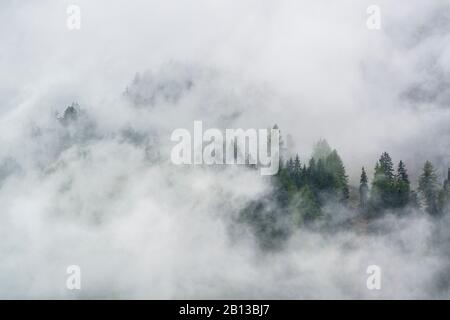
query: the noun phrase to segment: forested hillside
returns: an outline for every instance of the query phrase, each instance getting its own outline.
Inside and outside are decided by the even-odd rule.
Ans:
[[[291,157],[281,156],[280,162],[282,165],[277,175],[273,177],[274,192],[268,197],[252,203],[241,212],[241,220],[249,224],[258,234],[263,246],[278,247],[281,241],[287,237],[291,231],[301,227],[316,228],[328,230],[338,227],[342,228],[363,227],[364,231],[370,231],[365,226],[372,220],[383,217],[387,213],[402,216],[412,212],[419,211],[432,217],[440,217],[450,206],[450,168],[443,184],[431,161],[425,161],[422,172],[418,172],[418,188],[412,188],[406,165],[401,159],[396,167],[388,152],[383,152],[375,163],[373,178],[369,178],[366,169],[362,166],[359,186],[350,186],[345,166],[337,151],[329,146],[326,140],[320,140],[315,146],[313,153],[308,162],[303,164],[298,153]],[[350,190],[356,193],[350,198]],[[339,217],[344,210],[347,214]],[[284,147],[284,154],[293,152],[287,152]],[[282,148],[284,143],[280,139]]]

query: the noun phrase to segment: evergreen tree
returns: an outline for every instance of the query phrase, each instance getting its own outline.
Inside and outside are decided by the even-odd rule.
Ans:
[[[447,178],[444,182],[442,190],[439,193],[439,210],[442,212],[447,212],[447,211],[450,207],[450,167],[447,174]]]
[[[301,198],[299,209],[304,222],[311,222],[321,217],[321,211],[319,203],[317,197],[314,193],[309,186],[305,185],[300,191],[300,200]]]
[[[301,169],[302,169],[300,160],[298,155],[297,153],[295,159],[293,162],[293,168],[294,180],[296,184],[296,185],[300,189],[303,184],[303,179]]]
[[[368,185],[368,178],[366,173],[364,167],[362,167],[362,171],[360,179],[359,196],[360,194],[360,208],[364,210],[367,208],[368,198],[368,194],[369,190]]]
[[[381,167],[379,163],[380,162],[377,162],[374,169],[374,176],[372,182],[372,187],[370,191],[370,202],[372,209],[376,210],[380,210],[384,209],[382,206],[383,202],[382,195],[383,185],[385,184],[384,180],[384,175]]]
[[[326,190],[331,188],[330,182],[328,178],[327,180],[327,173],[323,159],[319,158],[317,162],[317,164],[316,169],[314,174],[315,178],[314,179],[316,184],[316,188],[319,190]]]
[[[276,176],[277,176],[278,180],[278,185],[275,182],[275,186],[278,186],[278,188],[275,188],[278,193],[288,192],[284,195],[286,201],[288,201],[289,197],[293,193],[297,191],[297,187],[296,186],[295,181],[291,175],[290,176],[288,169],[284,168],[279,170]],[[284,197],[282,196],[279,198],[281,199]]]
[[[437,176],[434,169],[433,165],[430,161],[426,161],[425,165],[424,165],[422,173],[419,180],[419,191],[424,203],[426,211],[431,215],[435,215],[439,213],[438,198],[438,190],[439,188],[437,180]]]
[[[384,152],[381,156],[375,167],[374,173],[374,177],[372,182],[372,186],[370,194],[370,200],[371,208],[376,214],[380,214],[385,209],[395,207],[396,192],[394,180],[394,173],[392,160],[388,153]]]
[[[291,158],[287,161],[286,165],[286,169],[287,167],[288,172],[292,177],[294,173],[294,162],[292,158]]]
[[[311,158],[309,162],[309,165],[307,169],[307,184],[308,182],[311,186],[315,186],[316,184],[315,176],[316,168],[316,162],[314,158]]]
[[[305,164],[304,164],[301,171],[301,176],[304,182],[305,181],[306,181],[308,173],[308,170]]]
[[[444,183],[444,190],[449,191],[450,191],[450,168],[448,168],[447,178]]]
[[[394,171],[393,164],[392,160],[390,156],[387,152],[384,152],[381,156],[379,161],[381,169],[382,169],[383,173],[388,181],[392,183],[394,178]]]
[[[404,161],[400,161],[398,165],[397,173],[395,179],[395,185],[397,193],[395,200],[395,206],[398,207],[404,207],[408,204],[410,196],[410,184],[409,179],[406,168],[403,162]]]
[[[294,173],[296,174],[300,174],[301,168],[301,162],[298,154],[296,154],[295,160],[293,162]]]
[[[345,167],[342,160],[335,149],[327,156],[325,163],[327,170],[332,174],[331,180],[332,188],[337,195],[339,200],[343,201],[347,201],[349,197],[348,177],[346,174]]]

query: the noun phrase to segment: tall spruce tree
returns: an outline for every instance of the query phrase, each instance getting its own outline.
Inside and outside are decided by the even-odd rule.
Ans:
[[[439,200],[438,198],[439,204],[439,210],[442,212],[447,212],[450,208],[450,167],[448,170],[447,177],[444,182],[442,190],[439,193]]]
[[[385,209],[391,208],[395,206],[396,193],[394,179],[394,172],[392,159],[388,153],[384,152],[381,156],[375,167],[374,175],[370,196],[370,201],[372,210],[377,214],[379,214]]]
[[[401,208],[407,206],[409,202],[410,196],[410,183],[406,168],[403,162],[404,161],[400,161],[398,165],[397,173],[395,177],[395,186],[397,194],[395,200],[395,206]]]
[[[434,169],[433,165],[430,161],[426,161],[424,166],[423,171],[419,179],[419,188],[418,188],[426,210],[430,215],[437,215],[439,212],[438,198],[439,186],[437,180],[437,176]]]
[[[307,168],[307,183],[311,185],[311,186],[315,186],[316,184],[316,179],[315,175],[316,171],[316,160],[313,158],[311,158],[309,162],[309,164]]]
[[[326,190],[332,187],[330,183],[329,179],[327,179],[328,171],[327,173],[325,166],[323,158],[319,158],[317,162],[317,164],[315,174],[315,178],[316,186],[318,190]]]
[[[332,188],[337,195],[339,200],[343,201],[347,201],[349,197],[348,177],[346,173],[345,167],[342,160],[335,149],[326,157],[325,164],[327,170],[331,175],[330,183],[332,184]]]
[[[381,156],[379,162],[383,172],[386,178],[389,182],[393,182],[394,176],[394,171],[393,164],[392,160],[390,156],[387,152],[384,152]]]
[[[303,184],[303,176],[301,170],[302,172],[301,162],[298,154],[297,153],[294,161],[293,164],[293,172],[294,176],[293,177],[297,187],[300,189]]]
[[[362,171],[360,179],[360,185],[359,189],[360,203],[359,205],[361,209],[365,210],[367,208],[368,200],[368,195],[369,191],[368,184],[368,178],[366,173],[364,167],[362,167]]]
[[[294,173],[294,162],[292,158],[290,158],[286,163],[286,167],[288,171],[288,172],[292,177]]]
[[[450,168],[448,168],[447,177],[447,178],[444,183],[443,189],[444,199],[444,207],[445,209],[449,209],[450,207]]]
[[[322,214],[319,202],[316,195],[307,184],[300,190],[301,205],[299,206],[301,209],[301,213],[304,222],[308,223],[320,218]]]

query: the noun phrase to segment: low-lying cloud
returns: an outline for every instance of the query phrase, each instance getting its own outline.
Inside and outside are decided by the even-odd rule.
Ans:
[[[190,3],[80,1],[82,24],[81,31],[67,31],[65,2],[4,1],[0,18],[9,27],[1,29],[0,68],[5,72],[0,82],[0,235],[0,298],[449,298],[448,214],[437,221],[418,211],[402,217],[389,214],[372,225],[326,231],[306,228],[295,229],[279,250],[262,250],[251,226],[237,222],[239,212],[254,200],[268,197],[273,187],[271,181],[244,167],[226,166],[221,168],[177,166],[170,163],[171,131],[192,126],[194,120],[203,120],[209,128],[266,128],[277,123],[283,135],[290,133],[303,160],[310,156],[312,143],[324,137],[340,151],[353,185],[357,185],[360,166],[373,167],[380,152],[387,150],[407,163],[413,181],[426,158],[434,161],[441,173],[449,166],[448,93],[449,29],[446,21],[450,8],[445,1],[394,3],[381,0],[382,29],[372,32],[365,27],[367,4],[347,0],[336,4],[283,1],[275,3],[255,1],[236,2],[222,1]],[[69,291],[66,287],[66,267],[75,264],[82,268],[82,291]],[[368,290],[366,268],[373,264],[382,267],[382,290]],[[76,100],[78,115],[73,121],[64,121],[64,110]],[[338,217],[351,218],[354,213],[331,205],[327,210]]]

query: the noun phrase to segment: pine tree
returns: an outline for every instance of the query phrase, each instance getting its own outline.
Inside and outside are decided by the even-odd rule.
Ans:
[[[301,170],[301,162],[298,154],[296,154],[295,160],[293,162],[294,173],[299,174]]]
[[[307,181],[311,186],[315,186],[316,184],[316,179],[315,175],[316,169],[316,162],[314,158],[311,158],[307,169]]]
[[[393,164],[392,160],[390,156],[387,152],[384,152],[381,156],[379,162],[382,170],[386,178],[389,182],[393,182],[394,177],[394,173]]]
[[[426,161],[425,165],[424,165],[422,173],[419,180],[419,191],[424,203],[427,212],[432,215],[436,215],[439,213],[438,200],[438,190],[439,188],[437,180],[437,176],[434,169],[433,165],[430,161]]]
[[[444,190],[449,191],[450,191],[450,168],[448,168],[447,178],[444,183]]]
[[[370,200],[371,208],[375,213],[380,214],[385,209],[392,208],[395,206],[396,192],[394,180],[394,174],[393,163],[391,158],[387,152],[384,152],[381,156],[375,167],[374,173],[374,177],[372,182],[372,186],[370,194]]]
[[[294,173],[294,162],[292,158],[291,158],[287,161],[286,165],[286,169],[287,167],[288,172],[292,177]]]
[[[315,174],[315,178],[316,186],[319,190],[323,190],[328,189],[332,187],[329,182],[327,178],[327,171],[326,173],[325,165],[323,159],[319,158],[317,162],[317,164]]]
[[[449,208],[450,206],[450,168],[448,168],[447,177],[447,178],[444,183],[443,192],[444,192],[445,202],[444,204],[445,208]]]
[[[327,170],[331,173],[332,177],[331,178],[332,188],[338,196],[339,200],[343,201],[347,201],[349,197],[348,177],[346,173],[345,167],[342,160],[335,149],[327,157],[325,163]]]
[[[372,186],[370,190],[369,202],[371,211],[373,211],[373,213],[377,214],[379,213],[378,211],[383,209],[382,204],[382,183],[384,179],[384,176],[382,170],[380,166],[379,161],[377,161],[374,170],[374,175],[372,181]]]
[[[319,203],[317,197],[308,185],[305,185],[300,191],[300,195],[301,203],[299,207],[301,214],[303,218],[303,221],[307,222],[311,222],[321,217],[321,211]]]
[[[295,159],[293,162],[293,166],[294,180],[297,187],[300,188],[303,184],[303,179],[301,169],[301,162],[298,154],[297,153]]]
[[[442,190],[439,193],[439,210],[442,212],[446,212],[450,207],[450,167],[447,174],[447,178],[444,182]]]
[[[395,177],[395,187],[397,192],[395,200],[395,206],[400,208],[404,207],[408,204],[410,196],[410,184],[409,179],[406,168],[403,162],[404,161],[400,161],[398,165],[397,173]]]
[[[367,208],[368,198],[368,191],[369,193],[368,184],[368,178],[366,173],[364,167],[362,167],[362,171],[360,179],[359,196],[360,194],[360,207],[361,209],[365,209]]]

